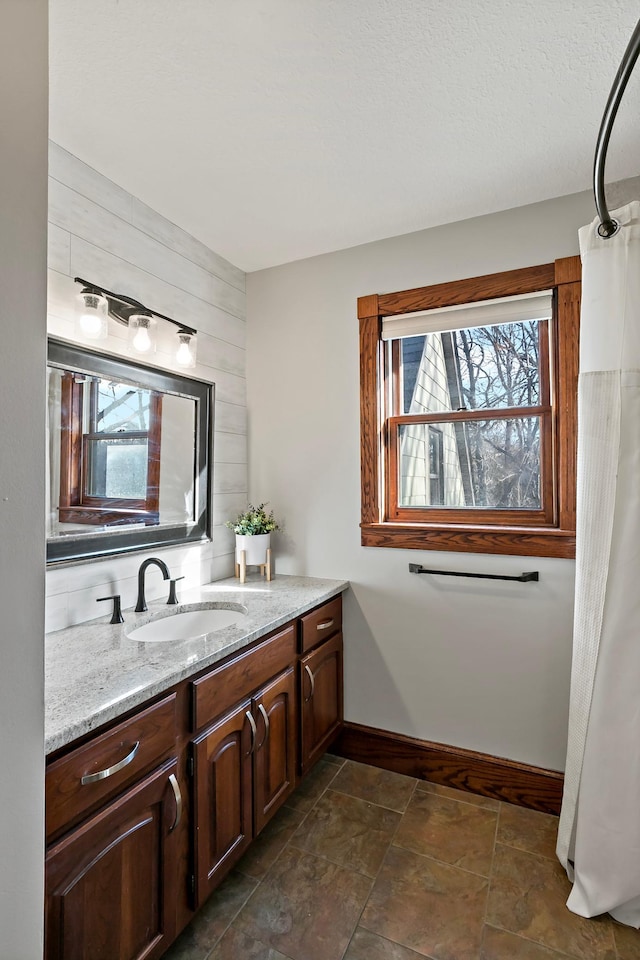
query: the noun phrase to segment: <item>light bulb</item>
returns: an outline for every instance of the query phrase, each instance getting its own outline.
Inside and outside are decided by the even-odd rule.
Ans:
[[[130,348],[133,352],[141,354],[149,354],[154,352],[156,348],[155,326],[156,320],[149,316],[141,314],[134,314],[129,319],[129,334]]]
[[[176,354],[176,361],[179,365],[188,366],[191,361],[191,354],[188,342],[181,342]]]
[[[76,330],[80,337],[94,340],[105,339],[108,334],[107,318],[108,304],[106,297],[85,289],[77,298],[76,323]]]
[[[133,347],[139,352],[144,353],[149,351],[151,347],[151,339],[148,330],[142,326],[137,332],[133,339]]]
[[[99,336],[102,325],[102,320],[99,314],[94,311],[82,313],[80,317],[80,324],[84,333],[89,337],[95,338]]]
[[[177,365],[184,367],[195,367],[195,341],[192,334],[181,331],[178,334],[180,342],[176,352],[175,360]]]

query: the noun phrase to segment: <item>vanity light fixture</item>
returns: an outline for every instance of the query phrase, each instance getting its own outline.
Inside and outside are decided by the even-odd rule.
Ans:
[[[108,317],[128,327],[130,352],[137,355],[148,356],[155,352],[157,341],[157,320],[162,320],[177,327],[178,342],[175,355],[175,361],[177,365],[185,368],[194,367],[196,362],[196,330],[169,317],[151,309],[134,299],[105,289],[76,276],[75,282],[81,284],[83,289],[78,298],[78,308],[76,314],[76,331],[81,338],[93,340],[105,339],[108,334]]]

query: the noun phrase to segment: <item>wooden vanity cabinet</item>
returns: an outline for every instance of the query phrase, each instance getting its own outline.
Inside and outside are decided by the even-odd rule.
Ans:
[[[175,753],[177,725],[176,692],[171,692],[156,703],[139,711],[127,719],[118,723],[103,734],[94,736],[84,745],[77,747],[48,765],[45,790],[46,812],[46,834],[49,842],[97,809],[103,808],[108,801]]]
[[[327,750],[337,735],[343,722],[343,639],[340,631],[321,643],[314,649],[302,657],[299,661],[301,714],[301,773],[306,773]]]
[[[248,718],[251,714],[251,700],[246,700],[218,720],[193,742],[192,765],[193,772],[194,854],[194,891],[196,903],[201,903],[213,890],[222,878],[240,858],[250,843],[253,835],[252,808],[252,729]]]
[[[296,682],[294,667],[291,666],[259,691],[253,698],[252,707],[257,726],[257,742],[254,755],[254,829],[257,836],[296,786],[297,735]]]
[[[176,774],[177,762],[171,761],[127,791],[48,849],[45,863],[47,898],[45,929],[45,960],[154,960],[163,954],[176,935],[176,848],[174,831],[180,815],[180,808],[170,780]]]
[[[192,750],[194,829],[194,897],[196,905],[202,903],[243,854],[254,836],[258,834],[296,786],[297,721],[295,669],[292,663],[246,699],[219,718],[193,741]],[[295,631],[290,628],[260,645],[263,658],[243,671],[258,676],[265,664],[273,664],[275,649],[294,660]],[[211,682],[222,683],[233,679],[235,673],[223,667],[212,672]],[[209,676],[204,676],[195,692],[206,690],[210,698]],[[224,703],[225,691],[221,687],[220,701]]]
[[[208,897],[295,788],[300,778],[330,746],[342,723],[342,662],[341,597],[337,597],[192,679],[186,679],[148,705],[52,758],[46,771],[47,823],[45,960],[153,960],[162,956],[200,904]]]

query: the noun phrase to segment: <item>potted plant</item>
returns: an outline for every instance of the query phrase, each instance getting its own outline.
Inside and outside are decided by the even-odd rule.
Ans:
[[[244,565],[266,565],[269,559],[270,543],[270,533],[279,529],[273,510],[267,513],[266,509],[267,503],[260,503],[257,507],[249,504],[246,510],[238,515],[235,520],[231,520],[226,523],[227,527],[234,530],[236,537],[235,561],[237,567],[242,565],[242,553],[244,553]]]

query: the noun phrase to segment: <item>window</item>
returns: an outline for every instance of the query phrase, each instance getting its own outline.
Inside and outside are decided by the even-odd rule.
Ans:
[[[580,268],[578,257],[536,267],[397,293],[364,297],[359,300],[361,347],[362,534],[363,545],[573,557],[575,549],[575,435]]]
[[[61,522],[102,525],[110,523],[136,523],[157,524],[159,517],[159,476],[162,397],[160,393],[111,379],[67,371],[61,377],[61,434],[68,454],[61,458],[60,502],[59,517]]]

